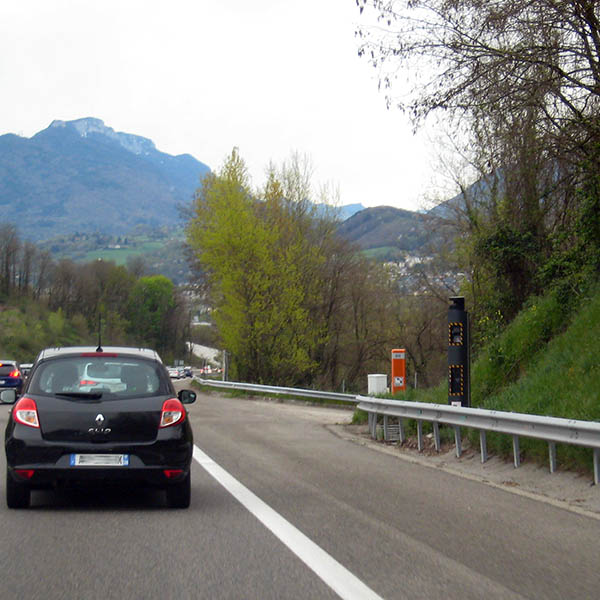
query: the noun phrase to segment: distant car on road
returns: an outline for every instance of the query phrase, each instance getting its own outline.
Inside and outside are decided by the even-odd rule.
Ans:
[[[24,378],[26,378],[29,374],[33,365],[32,363],[20,363],[20,367],[21,373]]]
[[[195,401],[197,395],[191,390],[176,391],[158,354],[154,350],[122,347],[91,348],[87,347],[48,348],[40,353],[25,384],[23,395],[19,398],[15,388],[0,390],[0,403],[13,405],[5,432],[6,469],[6,501],[9,508],[25,508],[30,505],[31,491],[36,489],[74,486],[88,487],[112,484],[150,486],[165,489],[168,506],[187,509],[191,496],[190,468],[193,449],[193,435],[185,405]],[[102,375],[109,375],[98,385]]]
[[[171,379],[178,379],[180,378],[180,374],[178,368],[176,367],[169,366],[167,369],[168,374]]]
[[[17,395],[20,395],[24,382],[24,378],[20,369],[19,363],[11,359],[0,359],[0,390],[10,388],[16,390]]]

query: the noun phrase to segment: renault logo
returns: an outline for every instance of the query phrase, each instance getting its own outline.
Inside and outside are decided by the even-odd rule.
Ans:
[[[92,427],[88,429],[88,433],[93,434],[91,435],[98,434],[102,434],[107,435],[111,433],[111,428],[105,428],[101,426],[104,424],[105,418],[100,412],[96,417],[95,420],[97,427]]]

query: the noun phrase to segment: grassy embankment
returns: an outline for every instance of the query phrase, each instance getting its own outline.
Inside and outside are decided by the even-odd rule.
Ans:
[[[490,341],[474,360],[471,371],[471,394],[473,407],[600,422],[600,286],[596,285],[586,293],[572,295],[559,288],[542,297],[533,298],[501,335]],[[590,471],[592,462],[592,450],[571,445],[557,445],[557,455],[560,466]],[[410,390],[402,399],[447,404],[447,381],[431,390]],[[535,460],[542,463],[548,461],[547,442],[521,437],[520,444],[522,458]],[[512,439],[507,435],[488,433],[487,439],[489,452],[505,456],[512,452]],[[474,445],[478,447],[478,432],[466,428],[463,434],[468,435]],[[447,430],[445,435],[452,436],[451,431]]]

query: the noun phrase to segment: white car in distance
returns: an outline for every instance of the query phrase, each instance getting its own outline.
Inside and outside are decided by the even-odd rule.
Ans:
[[[167,366],[167,371],[171,379],[177,379],[181,378],[179,370],[177,367],[169,366],[168,368]]]

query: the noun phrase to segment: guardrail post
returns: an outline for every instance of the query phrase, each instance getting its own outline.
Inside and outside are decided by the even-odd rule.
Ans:
[[[456,458],[460,458],[462,454],[462,448],[460,426],[455,426],[454,428],[455,436],[455,440]]]
[[[481,429],[479,433],[480,441],[481,463],[483,464],[484,463],[488,460],[487,449],[486,431]]]
[[[518,436],[514,435],[513,436],[513,447],[514,463],[514,467],[517,468],[520,466],[520,459],[519,440]]]
[[[400,428],[400,419],[396,417],[385,415],[384,418],[384,437],[385,441],[391,442],[395,442],[399,440]]]
[[[399,417],[398,416],[399,432],[399,439],[401,444],[405,442],[406,441],[406,437],[403,419]]]
[[[368,415],[368,425],[370,434],[373,439],[376,439],[376,422],[377,420],[376,413],[373,413],[369,412]]]
[[[594,484],[597,485],[600,483],[600,449],[595,447],[593,451],[594,465]]]
[[[418,443],[418,448],[419,452],[423,451],[424,446],[423,441],[422,421],[418,420],[417,423]]]
[[[435,448],[437,452],[440,452],[441,448],[440,436],[439,429],[439,423],[437,422],[433,422],[434,439],[435,443]]]
[[[549,459],[550,473],[554,473],[556,470],[557,465],[556,458],[556,446],[555,442],[550,442],[548,443],[549,449]]]

